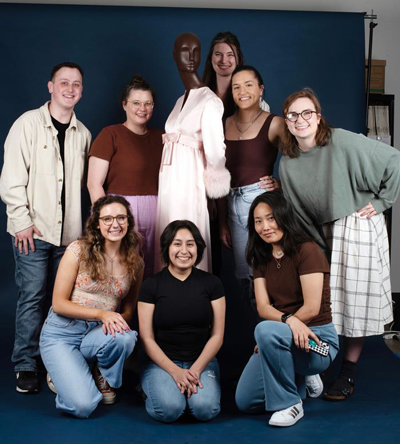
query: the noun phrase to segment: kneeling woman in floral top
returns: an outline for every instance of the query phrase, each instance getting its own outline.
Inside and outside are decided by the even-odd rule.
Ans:
[[[48,380],[50,388],[57,393],[56,402],[57,409],[81,418],[87,418],[100,402],[111,404],[115,402],[116,395],[113,389],[121,386],[123,365],[125,360],[132,352],[137,339],[137,332],[131,330],[128,324],[136,307],[137,296],[143,273],[143,262],[137,252],[139,236],[134,230],[134,220],[129,208],[129,203],[121,196],[107,196],[99,199],[94,203],[92,213],[87,221],[85,236],[69,245],[59,266],[53,294],[52,306],[41,333],[40,348],[43,361],[49,373]]]

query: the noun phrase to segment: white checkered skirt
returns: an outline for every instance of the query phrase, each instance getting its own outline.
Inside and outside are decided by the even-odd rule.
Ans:
[[[393,321],[388,237],[383,213],[368,219],[361,217],[357,212],[331,223],[324,226],[324,230],[332,250],[330,283],[333,321],[339,335],[343,335],[347,337],[356,337],[378,335],[383,333],[385,324]]]

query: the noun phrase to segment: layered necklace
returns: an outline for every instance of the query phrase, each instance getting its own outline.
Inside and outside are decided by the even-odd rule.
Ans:
[[[235,115],[235,125],[237,129],[240,134],[238,138],[238,140],[242,140],[243,139],[243,135],[255,122],[262,113],[263,111],[261,108],[260,110],[256,116],[251,120],[247,122],[240,122],[238,119],[238,114]],[[238,124],[250,124],[243,130],[240,129]]]
[[[274,259],[276,263],[277,269],[280,269],[281,267],[281,261],[284,254],[283,251],[278,251],[280,252],[275,252],[275,255],[273,254]]]

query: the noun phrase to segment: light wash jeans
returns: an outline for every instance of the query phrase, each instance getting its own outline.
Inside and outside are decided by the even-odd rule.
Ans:
[[[141,376],[141,382],[142,388],[146,396],[146,410],[154,419],[162,422],[169,423],[178,419],[185,411],[188,408],[191,414],[197,419],[201,421],[207,421],[212,419],[218,415],[220,411],[220,401],[221,393],[219,380],[220,376],[219,366],[216,358],[213,358],[200,375],[200,380],[203,386],[202,389],[198,387],[198,392],[189,398],[185,394],[181,394],[172,376],[156,364],[150,360],[144,369]],[[175,364],[184,369],[188,369],[192,366],[193,362],[174,361]]]
[[[40,349],[43,361],[52,379],[57,391],[56,402],[56,408],[64,412],[82,418],[87,418],[94,410],[102,399],[102,395],[96,387],[91,372],[91,364],[96,363],[101,373],[111,387],[118,388],[122,383],[122,374],[124,361],[133,351],[137,338],[137,331],[129,331],[122,334],[116,333],[115,337],[109,334],[105,335],[100,321],[89,321],[69,318],[56,314],[50,309],[48,317],[45,322],[42,331],[40,341]]]
[[[298,392],[295,379],[297,373],[301,375],[312,375],[321,373],[329,367],[336,356],[339,348],[338,337],[333,323],[309,328],[321,339],[330,344],[329,354],[326,358],[312,351],[307,352],[296,347],[293,341],[293,335],[289,326],[283,323],[274,321],[263,321],[255,328],[255,338],[259,348],[259,353],[252,355],[241,376],[236,391],[236,402],[239,409],[247,413],[256,413],[264,410],[273,411],[285,409],[298,403],[301,397]]]
[[[231,189],[229,195],[227,196],[228,208],[228,223],[231,235],[235,264],[235,274],[238,279],[246,279],[253,274],[246,260],[246,250],[248,235],[248,231],[247,226],[249,210],[253,201],[258,195],[262,194],[266,191],[259,187],[259,181],[257,183],[241,187]]]
[[[15,281],[19,292],[19,296],[16,310],[15,333],[15,338],[12,361],[15,365],[15,372],[24,371],[37,371],[37,361],[40,355],[39,348],[39,337],[45,315],[51,303],[51,297],[55,278],[60,261],[65,251],[65,247],[58,247],[44,241],[34,239],[35,247],[34,252],[29,249],[29,255],[19,254],[18,247],[14,246],[14,236],[12,241],[15,263]]]

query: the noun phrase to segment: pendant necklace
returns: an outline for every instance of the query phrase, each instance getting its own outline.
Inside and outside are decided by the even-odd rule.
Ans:
[[[262,113],[263,111],[261,108],[259,112],[251,121],[247,122],[239,122],[238,119],[238,114],[235,115],[235,125],[237,129],[240,134],[238,138],[238,140],[242,140],[243,139],[243,135],[255,122]],[[246,129],[242,130],[239,128],[238,123],[245,124],[249,123],[249,125]]]
[[[276,263],[277,269],[280,269],[281,267],[281,261],[284,254],[283,251],[278,251],[280,252],[275,252],[276,258],[273,254],[274,259]]]
[[[111,265],[111,269],[110,276],[113,276],[113,264],[118,253],[118,252],[113,255],[115,256],[111,257],[109,256],[105,250],[104,253],[107,257]]]

